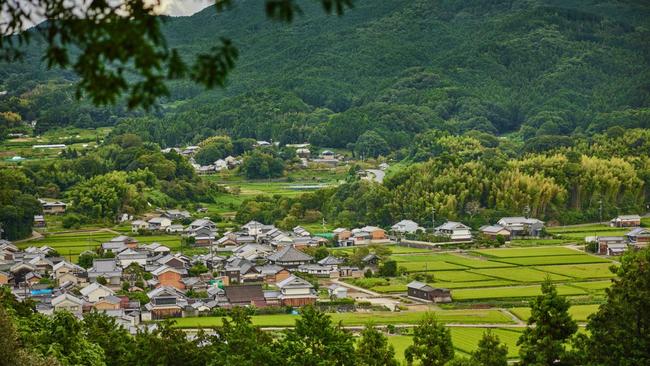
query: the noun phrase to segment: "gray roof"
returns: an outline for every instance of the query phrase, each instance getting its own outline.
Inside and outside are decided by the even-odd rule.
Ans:
[[[307,262],[312,260],[314,258],[298,250],[291,246],[287,246],[269,256],[266,258],[274,262]]]
[[[318,264],[323,265],[338,265],[344,263],[344,259],[330,255],[318,261]]]
[[[292,275],[286,279],[277,283],[276,286],[281,289],[286,288],[304,288],[306,287],[313,288],[313,285],[307,281],[299,277]]]

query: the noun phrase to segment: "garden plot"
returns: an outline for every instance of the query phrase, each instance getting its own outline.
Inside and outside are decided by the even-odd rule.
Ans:
[[[582,279],[605,278],[612,278],[616,276],[610,271],[611,263],[604,263],[600,264],[588,264],[566,265],[558,265],[540,266],[535,268],[543,271],[572,277]]]
[[[517,267],[513,268],[482,269],[477,269],[470,271],[473,273],[514,281],[521,282],[543,282],[547,277],[554,281],[558,281],[569,280],[570,278],[562,275],[540,271],[529,267]]]

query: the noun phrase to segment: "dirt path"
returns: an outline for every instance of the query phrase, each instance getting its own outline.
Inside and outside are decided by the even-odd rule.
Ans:
[[[14,243],[20,243],[29,241],[34,240],[42,239],[44,236],[40,233],[36,231],[32,231],[32,235],[28,238],[23,239],[14,241]]]

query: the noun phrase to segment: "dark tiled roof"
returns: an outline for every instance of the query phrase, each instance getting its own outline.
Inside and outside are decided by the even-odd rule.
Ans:
[[[230,303],[250,303],[254,301],[262,301],[265,299],[263,291],[261,285],[239,285],[235,286],[229,286],[225,287],[225,293],[227,298]]]
[[[287,246],[282,249],[268,256],[268,259],[274,262],[307,262],[312,260],[312,257],[298,250],[291,246]]]

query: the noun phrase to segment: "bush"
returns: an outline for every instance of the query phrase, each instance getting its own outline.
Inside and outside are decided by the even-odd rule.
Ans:
[[[64,216],[62,220],[62,225],[63,227],[68,229],[72,228],[76,229],[80,228],[81,224],[83,224],[85,220],[80,215],[72,213],[69,213]]]

